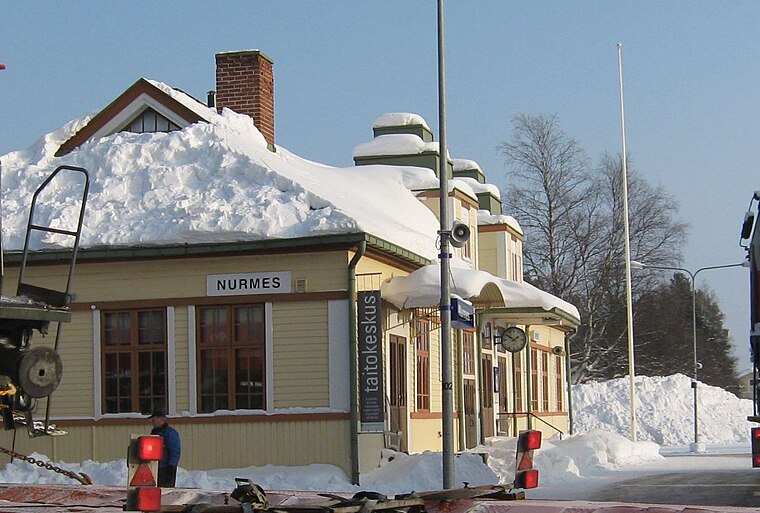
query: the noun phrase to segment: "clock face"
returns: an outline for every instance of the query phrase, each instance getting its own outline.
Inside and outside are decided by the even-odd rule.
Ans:
[[[509,352],[517,352],[523,349],[527,342],[527,337],[525,331],[520,328],[512,326],[506,329],[502,335],[501,345]]]

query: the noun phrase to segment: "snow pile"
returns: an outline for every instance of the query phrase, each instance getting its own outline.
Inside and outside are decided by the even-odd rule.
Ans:
[[[219,469],[208,471],[189,471],[179,467],[177,475],[177,487],[196,488],[211,490],[225,490],[234,488],[234,478],[249,479],[268,490],[301,490],[343,492],[356,492],[360,490],[371,490],[389,495],[442,489],[441,454],[430,452],[412,455],[384,450],[380,467],[362,475],[360,486],[352,485],[349,478],[339,467],[325,464],[316,464],[300,467],[267,465],[262,467],[251,467],[236,469]],[[7,464],[0,473],[0,483],[76,484],[72,479],[24,461],[16,460]],[[86,461],[80,465],[62,462],[54,463],[65,469],[78,473],[83,472],[92,478],[97,485],[125,486],[127,472],[126,459],[102,463]],[[455,457],[455,473],[457,482],[461,487],[465,481],[472,486],[498,483],[499,479],[478,454],[464,453]],[[48,462],[48,457],[32,452],[32,458]]]
[[[588,478],[595,480],[595,486],[616,473],[624,475],[622,471],[644,467],[655,468],[674,460],[660,455],[661,446],[651,441],[632,442],[627,438],[628,420],[627,410],[628,400],[623,378],[601,383],[590,383],[574,387],[574,403],[578,408],[577,435],[545,439],[535,455],[535,466],[540,470],[540,490],[536,493],[557,498],[579,493],[590,486]],[[442,489],[441,454],[432,452],[411,455],[385,450],[379,468],[361,475],[361,486],[355,486],[340,468],[331,465],[317,464],[302,467],[272,466],[196,471],[178,469],[177,484],[181,487],[223,490],[234,489],[234,478],[247,478],[269,490],[301,490],[347,492],[374,490],[388,495]],[[641,416],[642,434],[658,433],[665,439],[674,440],[677,445],[689,443],[693,432],[690,402],[667,397],[691,391],[689,379],[681,375],[666,377],[636,377]],[[456,486],[468,482],[471,486],[512,482],[515,476],[516,438],[495,437],[468,453],[458,455],[455,460]],[[747,421],[733,409],[746,408],[747,400],[739,400],[724,390],[700,384],[700,399],[703,410],[716,409],[700,419],[706,444],[748,444]],[[71,484],[71,479],[17,459],[0,470],[0,482]],[[126,479],[126,461],[122,459],[104,463],[86,461],[81,464],[56,462],[65,469],[88,474],[96,484],[123,486]],[[732,458],[732,464],[749,465],[748,459]],[[682,433],[679,437],[664,437],[670,431]],[[714,445],[707,445],[710,452],[722,452]],[[487,466],[477,453],[487,453]],[[31,454],[35,459],[48,460],[44,455]],[[718,435],[724,431],[734,433],[731,437]],[[658,410],[657,414],[646,414],[651,410]],[[686,457],[691,467],[694,463]]]
[[[652,441],[662,446],[670,447],[687,445],[694,441],[694,398],[690,378],[681,374],[666,377],[636,376],[636,403],[637,439]],[[576,432],[588,432],[596,430],[615,432],[627,437],[630,433],[630,396],[629,377],[600,382],[591,382],[573,387],[573,408]],[[727,445],[748,443],[748,435],[754,424],[747,421],[753,409],[751,400],[739,398],[723,389],[700,383],[698,389],[698,429],[701,443]]]

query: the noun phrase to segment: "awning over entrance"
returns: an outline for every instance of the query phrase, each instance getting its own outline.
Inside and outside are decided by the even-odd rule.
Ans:
[[[527,313],[544,317],[551,313],[576,325],[580,323],[580,314],[575,306],[555,296],[526,283],[519,283],[502,279],[482,270],[451,268],[451,294],[469,300],[479,309],[497,310],[501,314],[513,313],[524,317]],[[382,285],[381,292],[383,298],[401,309],[438,306],[440,302],[440,265],[433,264],[422,267],[405,277],[395,277]]]

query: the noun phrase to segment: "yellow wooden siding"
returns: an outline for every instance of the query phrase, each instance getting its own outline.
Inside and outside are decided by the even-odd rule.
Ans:
[[[274,303],[272,315],[273,332],[274,384],[274,408],[303,407],[329,407],[329,370],[327,301],[312,301],[292,303]]]
[[[365,256],[360,260],[356,267],[357,285],[357,290],[372,290],[381,284],[379,283],[393,277],[402,276],[407,276],[409,273],[384,263]],[[370,277],[367,275],[378,275],[378,277]]]
[[[479,234],[479,269],[488,272],[498,277],[498,255],[497,246],[503,239],[502,232],[485,232]]]
[[[411,419],[410,425],[409,452],[422,452],[427,450],[438,451],[442,450],[442,420],[439,418],[431,419]],[[454,422],[454,430],[453,439],[458,440],[458,427],[457,422]]]
[[[77,303],[147,299],[160,299],[174,297],[202,297],[206,295],[206,275],[243,272],[291,271],[293,283],[300,278],[307,278],[307,292],[346,289],[347,274],[346,251],[325,252],[309,253],[306,259],[303,254],[288,254],[256,256],[233,256],[202,258],[125,261],[102,263],[80,261],[77,265],[72,288]],[[65,286],[66,268],[62,266],[30,266],[26,272],[25,281],[36,285],[61,289]],[[14,293],[17,279],[17,269],[13,268],[6,283],[6,293]]]
[[[59,348],[59,353],[63,362],[63,371],[61,383],[53,395],[51,411],[54,416],[69,417],[89,417],[93,416],[94,392],[94,363],[92,321],[92,312],[79,312],[72,316],[72,322],[62,324],[62,330]],[[39,334],[35,333],[32,340],[32,345],[38,345],[41,340],[52,345],[54,338],[54,329],[45,339],[39,338]]]
[[[174,327],[175,333],[175,385],[176,411],[190,411],[189,391],[190,387],[189,364],[188,323],[188,307],[176,307]]]
[[[279,465],[302,466],[317,462],[335,465],[350,473],[348,446],[348,420],[301,420],[295,419],[291,421],[240,423],[173,424],[181,435],[182,453],[179,467],[189,470],[207,470],[217,468],[231,468],[252,466]],[[52,460],[79,463],[87,459],[104,462],[126,458],[127,447],[131,434],[149,434],[151,427],[147,420],[143,423],[113,426],[79,426],[66,428],[68,435],[58,437],[45,437],[30,439],[20,430],[15,446],[17,451],[26,454],[33,452],[43,454]],[[13,432],[2,431],[0,435],[0,446],[12,447]]]

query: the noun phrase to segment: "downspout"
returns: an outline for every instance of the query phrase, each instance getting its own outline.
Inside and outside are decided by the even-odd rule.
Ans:
[[[532,378],[533,364],[532,360],[530,336],[528,336],[528,340],[526,344],[526,363],[527,361],[526,377],[527,405],[526,403],[527,421],[527,429],[533,429],[533,421],[532,417],[533,413],[532,407],[533,395],[535,392],[532,387]],[[526,337],[530,331],[530,325],[525,325],[525,329]]]
[[[568,429],[569,435],[574,435],[574,422],[572,402],[572,384],[571,373],[570,350],[570,340],[576,336],[578,331],[577,328],[565,335],[565,363],[566,371],[568,415]]]
[[[351,392],[350,409],[350,444],[351,466],[351,483],[359,486],[359,446],[358,442],[359,428],[359,387],[358,364],[358,333],[357,329],[358,321],[357,301],[356,266],[365,253],[366,249],[366,241],[362,240],[359,244],[355,254],[348,265],[348,274],[349,328],[350,388]]]

